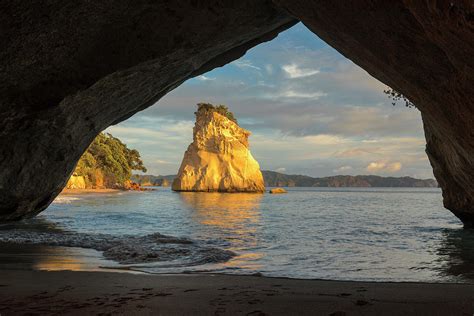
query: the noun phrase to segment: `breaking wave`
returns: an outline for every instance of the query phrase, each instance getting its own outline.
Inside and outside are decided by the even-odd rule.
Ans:
[[[55,198],[53,202],[55,204],[69,204],[73,202],[74,201],[80,200],[80,198],[79,197],[69,196],[59,196]]]
[[[193,266],[211,263],[215,263],[226,262],[236,255],[234,252],[213,247],[185,238],[181,238],[154,233],[149,235],[141,236],[124,235],[120,236],[105,234],[90,234],[74,232],[54,231],[43,231],[18,229],[0,230],[0,243],[72,247],[89,248],[104,252],[103,256],[107,259],[115,261],[121,264],[136,264],[156,262],[172,262],[174,266]]]

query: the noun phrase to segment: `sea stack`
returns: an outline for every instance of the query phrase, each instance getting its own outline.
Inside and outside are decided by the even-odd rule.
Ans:
[[[256,192],[261,193],[265,192],[264,180],[259,165],[250,152],[248,139],[251,133],[239,126],[232,113],[228,111],[226,106],[215,106],[205,103],[200,103],[196,113],[196,121],[193,131],[193,141],[186,151],[177,176],[173,181],[172,189],[176,191],[219,192]]]

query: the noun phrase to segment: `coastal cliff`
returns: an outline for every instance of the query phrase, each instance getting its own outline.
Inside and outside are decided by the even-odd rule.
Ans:
[[[185,152],[183,160],[177,176],[173,182],[172,187],[173,191],[238,192],[265,192],[263,177],[258,163],[250,153],[248,139],[250,132],[240,127],[227,109],[220,113],[211,105],[200,105],[196,113],[196,121],[193,131],[193,141]]]
[[[374,175],[359,175],[355,176],[345,175],[339,175],[328,177],[315,178],[303,175],[290,175],[268,170],[261,170],[266,187],[407,187],[421,187],[434,188],[438,187],[437,181],[433,179],[418,179],[406,176],[404,177],[386,177]],[[162,182],[168,181],[171,182],[177,175],[156,176],[150,175],[133,175],[132,180],[142,185],[147,182],[151,182],[158,186]]]
[[[86,189],[86,183],[85,178],[74,173],[69,179],[67,183],[65,188],[68,189]]]

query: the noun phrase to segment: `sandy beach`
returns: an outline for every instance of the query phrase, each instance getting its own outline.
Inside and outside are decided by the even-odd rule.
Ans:
[[[60,195],[75,195],[94,194],[108,194],[113,193],[126,192],[127,191],[116,189],[63,189],[63,191],[61,191]]]
[[[0,315],[7,315],[209,315],[421,315],[472,315],[474,310],[474,285],[467,284],[388,283],[306,280],[244,276],[200,274],[176,275],[135,275],[124,273],[58,271],[60,272],[4,270],[0,273]]]

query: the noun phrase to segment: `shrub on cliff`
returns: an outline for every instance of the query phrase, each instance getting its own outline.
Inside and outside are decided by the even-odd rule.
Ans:
[[[121,187],[131,176],[132,170],[139,170],[145,172],[147,170],[143,164],[138,151],[134,149],[130,149],[117,138],[107,133],[100,133],[91,144],[81,157],[74,172],[85,177],[87,187],[105,186],[106,187]]]
[[[195,113],[195,115],[202,111],[209,111],[216,112],[226,117],[230,120],[236,123],[237,123],[237,120],[234,115],[228,108],[226,105],[220,105],[214,106],[213,104],[207,103],[198,103],[197,105],[198,109]]]
[[[387,90],[383,90],[383,91],[388,97],[392,99],[392,105],[394,105],[395,106],[397,102],[402,101],[406,104],[404,105],[409,108],[416,107],[409,99],[399,92],[395,90],[392,88],[388,87]]]

